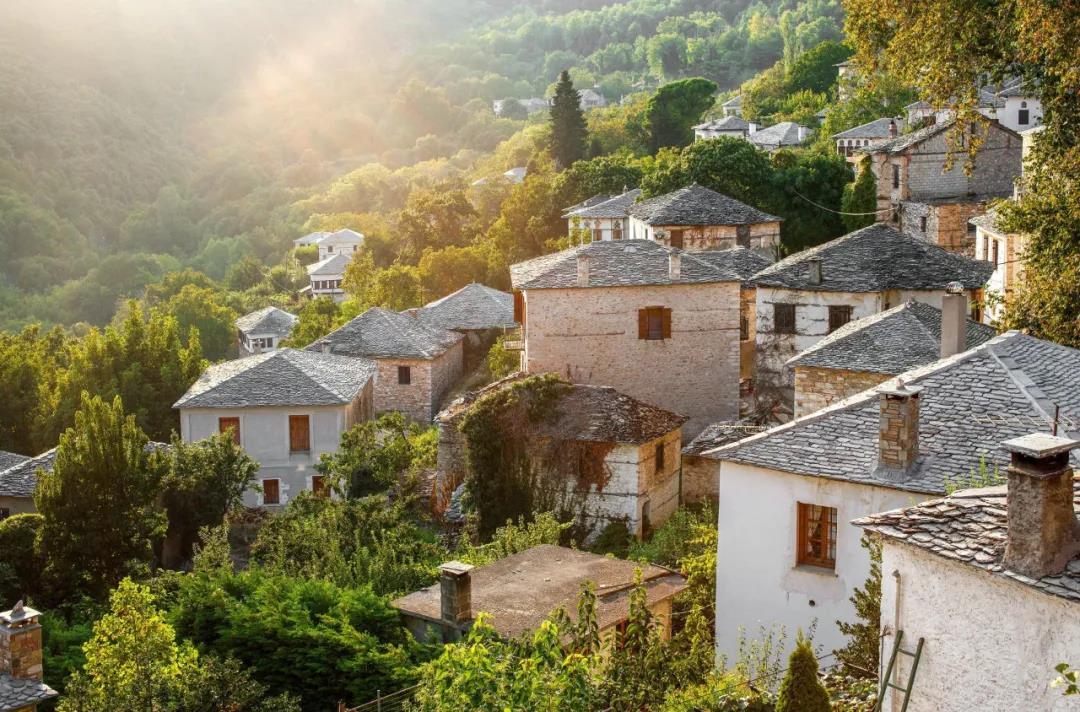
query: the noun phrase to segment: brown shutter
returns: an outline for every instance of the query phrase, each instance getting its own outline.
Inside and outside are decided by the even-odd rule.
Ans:
[[[524,325],[525,321],[525,305],[523,293],[519,291],[514,291],[513,296],[514,300],[513,304],[514,310],[514,318],[515,322]]]
[[[240,445],[240,421],[239,417],[221,417],[219,420],[219,432],[222,433],[231,432],[234,442],[238,445]]]
[[[305,452],[310,451],[310,440],[309,417],[306,415],[289,415],[289,424],[290,452]]]
[[[638,309],[638,339],[648,339],[648,309]]]
[[[661,308],[662,316],[662,336],[665,340],[671,338],[671,324],[672,310],[669,308]]]
[[[262,481],[263,487],[263,503],[267,505],[272,505],[279,504],[280,498],[279,481],[276,479],[267,479]]]

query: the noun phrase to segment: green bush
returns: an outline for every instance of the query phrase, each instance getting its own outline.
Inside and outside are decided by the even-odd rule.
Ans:
[[[18,600],[32,597],[39,589],[39,576],[42,565],[41,559],[35,552],[35,538],[43,520],[41,515],[35,513],[15,514],[0,521],[0,603],[5,609]]]
[[[777,697],[776,712],[830,712],[831,706],[829,696],[818,675],[818,665],[810,641],[800,634],[796,646],[790,657],[787,672],[781,684]]]

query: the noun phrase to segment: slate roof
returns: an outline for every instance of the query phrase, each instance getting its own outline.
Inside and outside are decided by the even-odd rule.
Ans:
[[[577,264],[580,254],[589,258],[589,288],[607,287],[707,283],[742,281],[742,277],[732,269],[720,268],[695,253],[668,247],[649,240],[621,240],[592,242],[516,264],[510,268],[513,287],[518,290],[569,288],[577,288]],[[673,252],[681,255],[680,277],[674,279],[670,278],[669,257]]]
[[[721,421],[709,425],[682,449],[683,456],[696,456],[717,448],[737,441],[767,429],[763,426],[759,426],[737,421]]]
[[[52,468],[56,453],[55,447],[35,457],[26,459],[0,472],[0,496],[28,498],[33,496],[37,481],[37,470],[42,469],[48,471]]]
[[[430,327],[446,330],[482,330],[515,327],[513,299],[513,295],[476,283],[472,283],[455,292],[428,304],[416,311],[416,318]]]
[[[742,95],[740,94],[726,101],[721,104],[722,108],[741,108],[742,104]]]
[[[329,233],[322,231],[317,231],[293,240],[294,244],[298,246],[315,244]]]
[[[918,238],[904,234],[884,223],[876,223],[823,244],[794,254],[761,271],[752,279],[756,285],[800,290],[840,292],[877,292],[896,289],[929,290],[943,289],[951,282],[959,282],[967,289],[983,288],[995,268],[992,264],[952,253]],[[821,284],[810,284],[810,259],[821,259],[822,279]]]
[[[319,275],[340,275],[344,274],[345,270],[351,259],[351,254],[347,254],[337,253],[320,261],[307,266],[307,272],[310,278]]]
[[[749,128],[749,122],[738,116],[733,115],[729,115],[717,119],[713,119],[692,127],[696,130],[727,131],[747,131]]]
[[[592,196],[576,204],[564,209],[566,214],[570,214],[577,210],[595,205],[608,200],[616,196],[604,193]],[[563,216],[565,219],[566,215]]]
[[[1023,78],[1017,77],[1005,82],[1003,88],[995,94],[999,97],[1026,97],[1035,95],[1034,91],[1027,88],[1026,82]]]
[[[583,583],[592,582],[597,596],[597,623],[602,630],[628,617],[628,596],[634,584],[636,570],[641,569],[642,581],[650,605],[668,598],[685,589],[687,580],[679,574],[655,565],[634,562],[551,545],[540,545],[470,571],[472,609],[474,616],[482,612],[490,615],[489,622],[502,637],[513,638],[535,631],[558,607],[563,607],[573,620],[576,616],[577,604]],[[438,623],[440,619],[440,584],[436,584],[394,600],[391,605],[409,615]]]
[[[1040,428],[1047,429],[1052,422],[1055,406],[1059,406],[1064,429],[1080,431],[1080,351],[1015,332],[1008,332],[973,349],[902,374],[898,377],[907,385],[920,385],[920,457],[908,472],[901,473],[879,467],[879,393],[874,388],[793,421],[707,453],[708,457],[803,475],[821,477],[934,495],[944,494],[946,481],[966,479],[983,457],[990,467],[1006,468],[1010,457],[1000,443]],[[896,386],[897,379],[889,379],[882,387]]]
[[[324,234],[321,238],[317,240],[317,244],[328,243],[362,243],[364,240],[364,235],[356,231],[349,228],[343,228],[338,230]]]
[[[1080,558],[1074,558],[1060,574],[1034,579],[1004,568],[1003,561],[1008,529],[1007,506],[1007,485],[960,491],[942,499],[936,499],[913,506],[856,519],[852,523],[892,540],[923,549],[939,556],[984,570],[1001,577],[1012,579],[1041,591],[1080,603]],[[1074,507],[1080,518],[1080,477],[1073,480]]]
[[[739,201],[697,184],[637,203],[630,208],[629,214],[649,225],[734,225],[779,222],[782,218],[768,214]]]
[[[249,334],[272,334],[278,336],[288,336],[298,320],[297,316],[273,306],[269,306],[239,317],[234,324],[239,330]]]
[[[465,338],[461,334],[429,326],[413,317],[377,307],[372,307],[336,330],[306,347],[307,351],[322,351],[325,344],[330,346],[330,353],[354,357],[383,358],[434,359]]]
[[[941,310],[920,302],[910,301],[897,307],[848,323],[788,361],[787,366],[804,366],[870,372],[895,375],[940,359],[941,325]],[[992,327],[966,319],[966,348],[973,348],[993,338],[997,334]]]
[[[901,127],[900,120],[887,117],[883,117],[832,135],[833,139],[869,139],[888,138],[890,135],[889,130],[890,124],[895,124],[898,131]]]
[[[707,262],[725,273],[731,272],[739,276],[745,286],[750,286],[752,278],[758,273],[772,264],[771,260],[757,251],[744,247],[737,247],[723,250],[710,250],[693,252],[695,258]]]
[[[762,129],[748,135],[747,139],[760,147],[777,147],[798,145],[804,142],[808,137],[808,132],[800,141],[799,134],[800,125],[791,121],[777,123],[772,126]]]
[[[0,472],[23,462],[31,458],[27,456],[6,451],[0,450]]]
[[[351,402],[375,375],[376,365],[365,359],[315,352],[282,349],[276,351],[228,361],[209,367],[175,404],[174,408],[242,408],[249,407],[337,405]]]
[[[59,694],[46,684],[36,679],[23,679],[15,678],[7,673],[0,673],[0,712],[23,709],[28,706],[44,702],[57,696]]]
[[[950,129],[955,123],[954,119],[930,125],[909,133],[902,133],[890,140],[885,142],[866,147],[862,150],[868,153],[885,153],[896,154],[901,153],[909,148]]]
[[[641,189],[634,188],[616,196],[608,196],[603,200],[573,208],[563,215],[563,219],[580,218],[623,218],[627,216],[631,207],[635,204],[642,193]]]
[[[687,421],[687,417],[643,402],[609,387],[578,384],[565,384],[560,388],[558,406],[550,420],[532,425],[531,436],[588,442],[640,445],[661,437],[680,427]],[[437,415],[436,421],[443,424],[454,424],[482,397],[509,387],[529,376],[523,373],[517,373],[459,397]]]

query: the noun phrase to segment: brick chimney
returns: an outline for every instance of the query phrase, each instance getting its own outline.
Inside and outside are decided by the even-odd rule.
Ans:
[[[681,254],[677,251],[673,250],[668,252],[669,262],[669,278],[673,281],[678,281],[681,276]]]
[[[462,624],[472,619],[471,596],[471,570],[475,567],[458,561],[452,561],[440,565],[440,609],[441,619],[451,640],[457,640],[460,636]]]
[[[42,655],[42,630],[38,620],[40,613],[33,609],[25,607],[20,600],[13,608],[0,614],[0,673],[5,673],[16,679],[26,679],[41,680],[43,676]]]
[[[1003,563],[1005,568],[1035,579],[1059,573],[1080,553],[1080,524],[1077,520],[1074,505],[1073,475],[1069,460],[1070,451],[1080,445],[1080,441],[1042,433],[1037,433],[1006,441],[1002,444],[1011,454],[1011,462],[1007,472],[1008,480],[1007,508],[1008,512],[1007,544]]]
[[[943,297],[941,313],[940,355],[943,359],[966,350],[966,330],[968,302],[962,286],[954,282],[947,287],[947,294]]]
[[[906,386],[899,380],[895,387],[883,387],[879,389],[880,409],[879,438],[879,465],[890,470],[906,470],[912,466],[919,456],[919,398],[922,388]]]
[[[821,258],[811,258],[807,260],[809,272],[809,284],[814,285],[821,285],[823,280],[822,263]]]
[[[589,286],[589,273],[590,269],[589,262],[589,256],[585,254],[579,254],[577,258],[577,287],[585,288]]]

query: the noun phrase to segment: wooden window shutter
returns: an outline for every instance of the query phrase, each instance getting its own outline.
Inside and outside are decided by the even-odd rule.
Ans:
[[[231,432],[234,442],[238,445],[240,445],[240,421],[239,417],[219,417],[219,432],[222,433]]]
[[[648,308],[638,310],[638,339],[648,339]]]
[[[289,424],[290,452],[306,452],[310,451],[310,437],[309,416],[305,415],[289,415]]]
[[[523,293],[520,291],[514,291],[513,295],[514,301],[514,321],[520,324],[524,325],[525,321],[525,303]]]
[[[671,338],[671,324],[672,310],[669,308],[662,308],[662,336],[665,340]]]
[[[266,505],[275,505],[280,503],[280,495],[279,480],[275,479],[266,479],[262,481],[263,489],[263,503]]]

